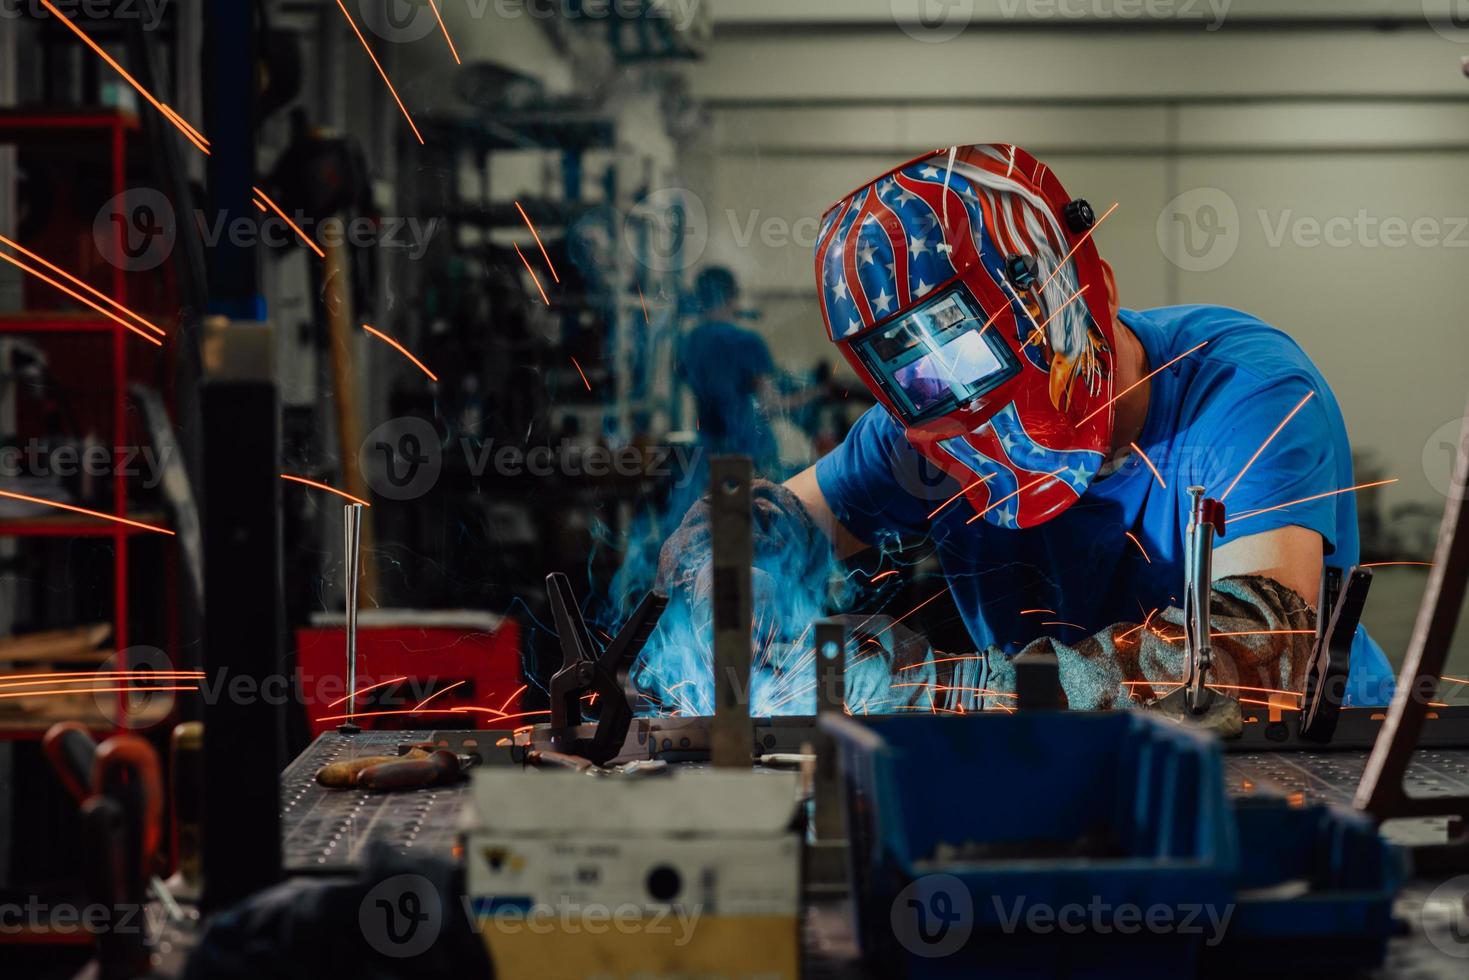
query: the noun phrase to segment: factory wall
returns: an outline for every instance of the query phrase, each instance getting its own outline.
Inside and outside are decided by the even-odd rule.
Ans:
[[[805,21],[755,37],[756,19],[811,16],[811,5],[741,5],[733,21],[725,4],[711,55],[693,74],[694,93],[709,103],[714,124],[708,138],[691,152],[691,168],[710,219],[704,261],[728,262],[741,274],[779,359],[798,367],[835,355],[823,339],[812,287],[811,248],[815,217],[840,195],[889,166],[936,146],[990,140],[1019,142],[1051,163],[1073,193],[1119,209],[1098,232],[1099,246],[1115,267],[1124,307],[1211,302],[1246,309],[1292,334],[1335,385],[1356,445],[1402,482],[1383,491],[1383,511],[1418,502],[1437,514],[1448,486],[1453,427],[1465,404],[1469,333],[1464,330],[1462,277],[1469,254],[1469,208],[1462,177],[1469,154],[1469,86],[1458,66],[1469,45],[1420,18],[1385,31],[1372,22],[1301,24],[1266,34],[1248,18],[1262,6],[1237,2],[1218,30],[1182,25],[973,24],[960,36],[934,43],[914,40],[874,13],[867,24],[827,30]],[[1338,14],[1388,12],[1392,4],[1336,4]]]

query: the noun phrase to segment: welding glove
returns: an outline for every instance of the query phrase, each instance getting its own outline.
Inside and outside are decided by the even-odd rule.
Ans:
[[[1230,576],[1213,582],[1210,625],[1213,662],[1207,680],[1235,697],[1245,688],[1301,691],[1315,639],[1316,612],[1294,591],[1267,576]],[[1076,710],[1101,710],[1138,704],[1167,695],[1183,680],[1186,666],[1183,610],[1171,607],[1141,624],[1118,623],[1072,646],[1045,636],[1030,643],[1020,653],[1054,653],[1059,661],[1061,683],[1069,708]],[[1013,693],[1015,685],[1013,664],[998,648],[989,648],[981,688],[992,692]],[[976,706],[1013,703],[1013,699],[983,695]]]

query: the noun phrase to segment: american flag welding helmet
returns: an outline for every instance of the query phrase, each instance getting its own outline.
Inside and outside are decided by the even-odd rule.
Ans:
[[[1061,513],[1084,493],[1110,449],[1115,343],[1103,264],[1090,238],[1095,216],[1087,201],[1070,198],[1052,172],[1025,151],[1008,144],[976,144],[932,152],[884,174],[835,203],[823,216],[814,256],[818,291],[828,335],[922,454],[960,482],[977,513],[994,525],[1017,529],[1037,525]]]

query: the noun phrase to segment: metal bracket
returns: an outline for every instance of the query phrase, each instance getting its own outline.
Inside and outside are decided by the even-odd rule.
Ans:
[[[1335,732],[1349,670],[1353,640],[1372,579],[1372,570],[1355,567],[1346,575],[1345,587],[1341,570],[1333,567],[1323,569],[1321,590],[1318,602],[1317,636],[1308,670],[1299,725],[1299,737],[1314,742],[1330,742]]]

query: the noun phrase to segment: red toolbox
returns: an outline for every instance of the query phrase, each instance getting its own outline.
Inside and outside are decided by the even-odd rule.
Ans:
[[[356,724],[365,729],[480,728],[511,729],[543,720],[546,712],[524,713],[519,628],[515,620],[485,612],[375,609],[362,611],[358,618]],[[313,736],[341,725],[347,712],[346,635],[342,613],[314,616],[311,627],[297,630],[297,686],[306,708]]]

